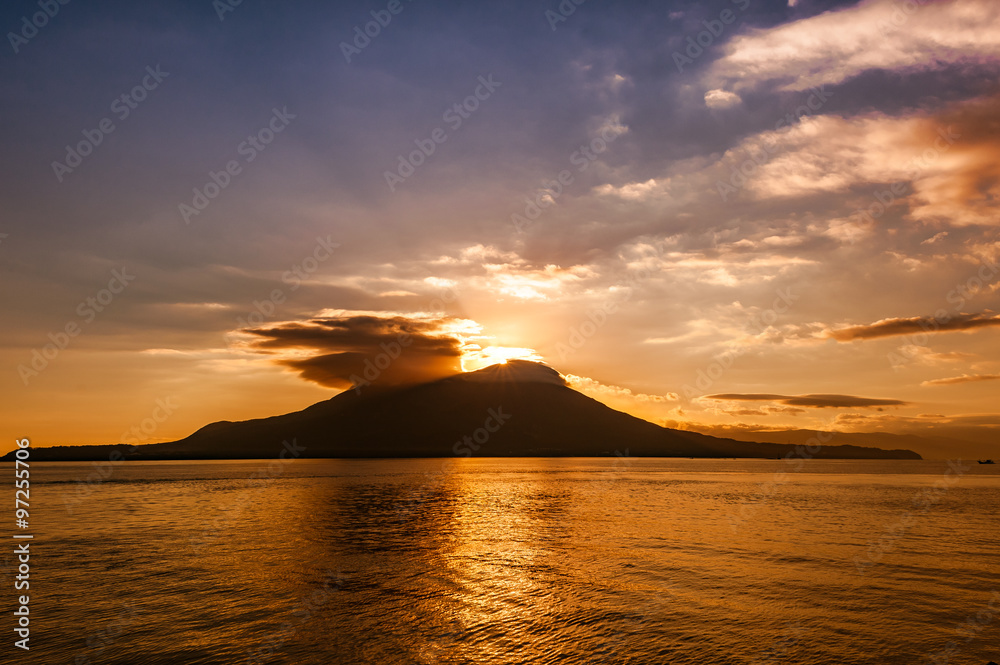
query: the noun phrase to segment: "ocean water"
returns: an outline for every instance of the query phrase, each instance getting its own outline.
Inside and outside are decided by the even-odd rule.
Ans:
[[[8,549],[0,558],[5,580],[3,598],[6,644],[0,646],[0,662],[59,664],[290,663],[599,663],[758,664],[965,663],[981,665],[1000,658],[1000,478],[997,467],[929,461],[763,461],[646,459],[469,459],[456,460],[164,462],[114,464],[40,463],[32,465],[30,653],[13,648],[14,560]]]

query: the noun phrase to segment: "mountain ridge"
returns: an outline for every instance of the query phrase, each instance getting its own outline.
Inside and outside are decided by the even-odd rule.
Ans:
[[[616,410],[569,387],[558,371],[538,363],[514,360],[507,363],[422,383],[391,387],[361,386],[293,413],[242,421],[219,421],[205,425],[181,440],[156,444],[34,448],[33,460],[71,460],[108,459],[111,454],[121,459],[263,459],[277,457],[291,441],[300,456],[308,458],[404,458],[465,456],[504,457],[585,457],[619,455],[665,457],[807,457],[865,459],[922,459],[911,450],[887,450],[854,446],[821,446],[813,452],[804,446],[738,441],[689,431],[669,429]]]

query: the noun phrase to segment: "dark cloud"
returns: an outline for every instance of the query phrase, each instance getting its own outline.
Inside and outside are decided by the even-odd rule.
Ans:
[[[929,316],[884,319],[873,323],[825,331],[825,336],[843,342],[861,339],[867,339],[933,332],[945,332],[969,330],[985,327],[1000,326],[1000,314],[977,313],[979,314],[959,314],[944,320]]]
[[[769,416],[775,414],[780,414],[793,415],[801,413],[805,413],[805,409],[790,407],[766,407],[759,409],[745,408],[728,410],[724,411],[728,414],[734,416]]]
[[[868,398],[846,395],[824,394],[812,394],[797,396],[790,396],[774,394],[752,394],[731,393],[705,396],[709,399],[739,401],[763,401],[778,402],[787,406],[815,408],[861,408],[891,406],[903,406],[910,403],[904,401],[891,399]]]
[[[352,316],[313,319],[306,322],[285,323],[273,327],[244,330],[256,338],[252,345],[259,350],[271,352],[290,349],[313,349],[317,355],[301,358],[281,357],[277,362],[298,371],[304,379],[326,386],[337,388],[349,388],[359,379],[378,385],[397,385],[431,380],[460,373],[461,341],[441,330],[446,319],[416,320],[398,316],[392,317],[358,315]]]

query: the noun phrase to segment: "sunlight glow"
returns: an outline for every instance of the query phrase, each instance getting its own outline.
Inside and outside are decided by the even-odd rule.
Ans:
[[[528,348],[493,346],[482,348],[474,344],[470,344],[463,350],[462,365],[463,370],[467,372],[498,364],[503,364],[513,359],[519,359],[540,362],[544,360],[535,350]]]

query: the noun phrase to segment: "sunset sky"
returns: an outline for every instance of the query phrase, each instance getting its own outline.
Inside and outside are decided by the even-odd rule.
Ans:
[[[214,420],[244,420],[297,410],[338,393],[402,339],[406,345],[376,380],[394,382],[437,377],[511,358],[543,360],[596,399],[661,424],[722,433],[751,429],[817,428],[853,432],[902,432],[1000,443],[1000,4],[993,0],[843,2],[839,0],[455,3],[403,0],[363,2],[70,2],[44,17],[37,3],[17,0],[0,9],[3,161],[0,248],[4,309],[0,408],[7,451],[20,436],[38,445],[173,441]]]

